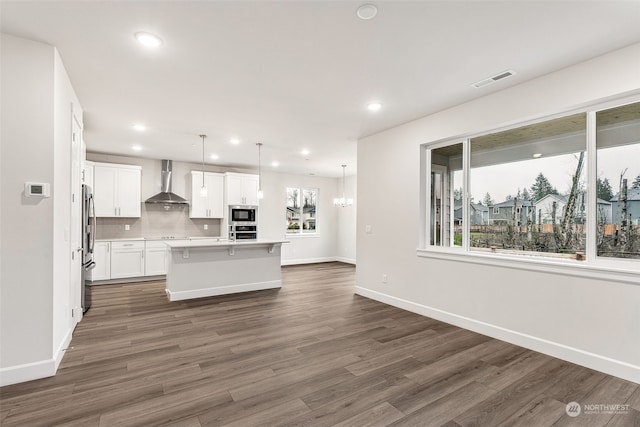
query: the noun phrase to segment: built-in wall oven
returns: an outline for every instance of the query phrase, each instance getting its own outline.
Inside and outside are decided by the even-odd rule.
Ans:
[[[229,206],[229,240],[257,240],[258,235],[257,228],[257,206]]]

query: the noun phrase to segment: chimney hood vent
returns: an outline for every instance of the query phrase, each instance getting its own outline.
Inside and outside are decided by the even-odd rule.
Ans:
[[[162,160],[161,185],[161,192],[151,197],[144,202],[146,203],[175,204],[188,204],[187,200],[177,195],[172,192],[172,160]]]

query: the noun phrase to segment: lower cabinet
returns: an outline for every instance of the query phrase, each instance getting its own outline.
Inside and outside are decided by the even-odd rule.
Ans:
[[[90,278],[92,281],[105,280],[109,280],[111,277],[111,257],[110,248],[111,242],[107,241],[96,241],[94,245],[94,257],[93,259],[96,265],[94,269],[90,270]]]
[[[166,275],[166,268],[167,246],[163,241],[146,241],[145,254],[145,276]]]
[[[163,240],[119,240],[117,241],[96,241],[94,247],[94,260],[96,267],[90,271],[90,280],[95,281],[132,278],[144,276],[150,276],[165,275],[167,270],[167,246]]]
[[[144,263],[145,241],[115,241],[111,243],[111,279],[134,277],[145,276]]]

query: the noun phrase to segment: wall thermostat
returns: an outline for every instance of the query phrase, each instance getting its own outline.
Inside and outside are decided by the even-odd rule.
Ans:
[[[24,192],[26,197],[42,197],[46,198],[50,197],[50,184],[46,183],[26,182],[25,184],[25,188]]]

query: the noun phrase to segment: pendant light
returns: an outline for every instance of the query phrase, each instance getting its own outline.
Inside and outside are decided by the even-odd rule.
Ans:
[[[334,205],[342,207],[347,207],[352,205],[353,203],[353,199],[349,198],[348,200],[345,196],[345,192],[346,170],[346,165],[342,165],[343,172],[342,183],[342,197],[340,198],[335,198],[334,201]]]
[[[208,136],[205,134],[201,134],[200,136],[202,139],[202,185],[200,189],[200,196],[202,197],[206,197],[208,193],[205,184],[205,178],[204,174],[205,172],[204,168],[205,150],[205,138]]]
[[[259,184],[258,191],[257,195],[258,199],[262,199],[264,196],[264,192],[263,194],[261,183],[262,185],[261,166],[261,147],[263,144],[259,142],[255,144],[258,146],[258,154],[259,180]]]

